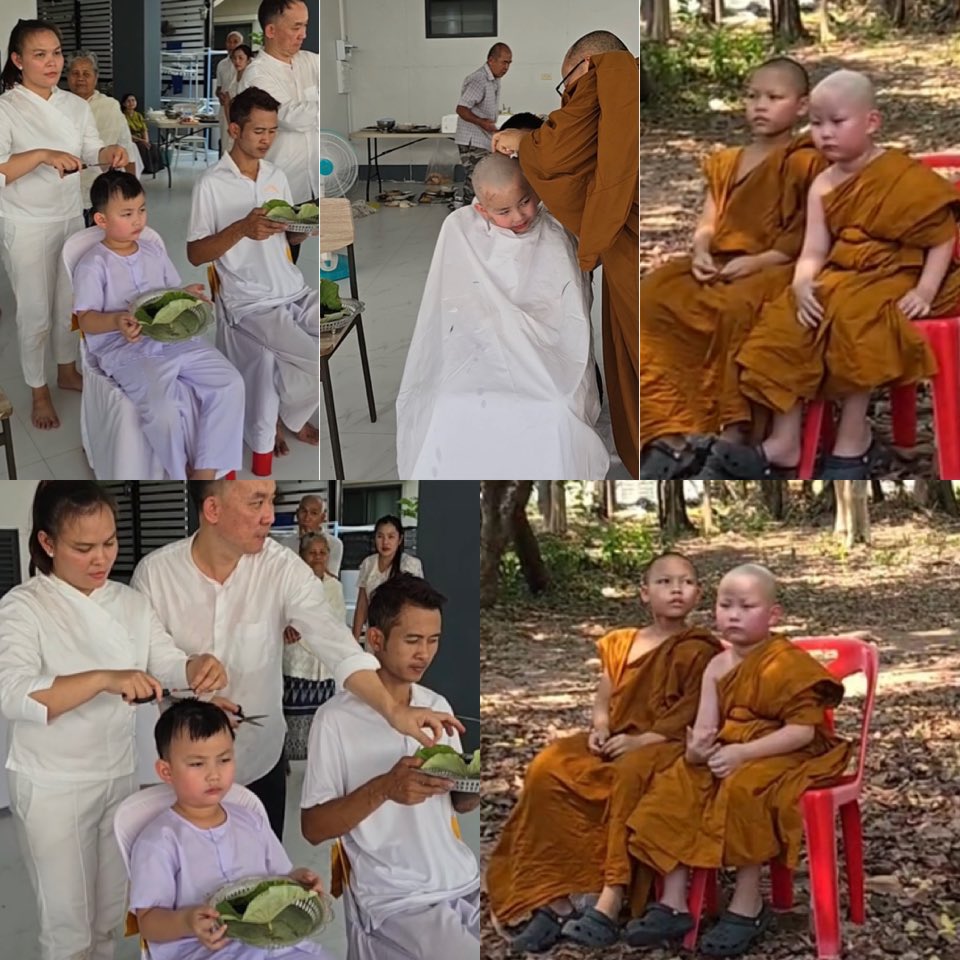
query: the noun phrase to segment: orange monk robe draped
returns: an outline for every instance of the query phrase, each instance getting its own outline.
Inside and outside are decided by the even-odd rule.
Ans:
[[[580,269],[590,271],[602,263],[602,338],[605,379],[616,449],[625,467],[637,478],[639,467],[638,428],[638,286],[639,264],[638,156],[638,61],[624,50],[593,56],[588,73],[578,79],[564,95],[561,108],[551,113],[541,128],[522,139],[518,157],[526,178],[549,210],[579,241]]]
[[[701,283],[692,275],[689,255],[670,262],[643,278],[640,285],[641,363],[641,446],[665,434],[712,434],[726,425],[750,419],[749,405],[741,393],[734,357],[765,302],[779,295],[792,280],[793,264],[769,267],[750,276],[723,282]],[[725,148],[704,160],[704,174],[718,214],[710,251],[719,267],[737,257],[776,250],[795,260],[802,246],[807,191],[814,178],[827,165],[806,135],[774,150],[741,180],[735,179],[743,148]]]
[[[598,892],[605,883],[630,885],[634,867],[627,855],[625,822],[653,775],[668,768],[684,751],[685,727],[693,723],[698,705],[701,676],[709,660],[723,649],[720,643],[705,629],[691,628],[673,636],[632,664],[626,661],[636,630],[620,629],[600,639],[598,646],[603,665],[614,685],[609,709],[611,734],[654,732],[669,738],[663,743],[646,746],[610,762],[589,753],[585,732],[553,742],[537,755],[527,771],[524,789],[501,834],[485,870],[492,913],[501,921],[510,925],[551,900],[577,892]],[[650,877],[636,879],[644,888],[634,899],[645,903]]]
[[[664,875],[680,864],[695,867],[743,866],[763,863],[775,857],[792,868],[797,864],[803,833],[799,799],[806,789],[829,784],[845,772],[852,745],[830,733],[825,724],[825,710],[840,703],[844,688],[814,658],[782,637],[774,637],[760,645],[718,682],[720,713],[719,742],[729,744],[754,741],[789,724],[815,725],[815,736],[809,745],[795,752],[749,762],[725,779],[717,779],[705,765],[691,765],[682,758],[651,785],[628,820],[630,854]]]
[[[797,401],[822,395],[837,398],[891,384],[916,382],[934,375],[937,366],[925,339],[897,306],[898,300],[917,284],[928,249],[956,236],[959,207],[957,187],[899,150],[887,150],[825,197],[824,208],[833,243],[827,263],[817,278],[825,319],[812,331],[798,323],[795,297],[789,288],[764,310],[736,358],[741,368],[741,388],[754,400],[781,413],[791,409]],[[954,261],[938,293],[930,316],[951,313],[960,301],[960,269]]]

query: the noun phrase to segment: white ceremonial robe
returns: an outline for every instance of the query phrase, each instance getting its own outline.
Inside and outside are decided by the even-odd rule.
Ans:
[[[594,426],[600,410],[591,342],[589,282],[579,268],[572,238],[543,208],[524,235],[488,223],[473,206],[453,212],[443,223],[434,253],[397,399],[397,456],[399,476],[411,479],[467,479],[479,477],[553,479],[560,478],[603,479],[609,467],[609,454]]]

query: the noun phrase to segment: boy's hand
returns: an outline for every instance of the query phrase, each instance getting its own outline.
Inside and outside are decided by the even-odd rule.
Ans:
[[[387,799],[403,805],[417,805],[434,796],[450,792],[453,785],[452,780],[419,773],[418,769],[423,763],[422,759],[411,756],[404,756],[398,761],[385,776],[385,791]]]
[[[823,307],[818,298],[816,292],[820,284],[812,280],[792,284],[798,308],[798,320],[801,325],[812,330],[820,325],[823,319]]]
[[[185,921],[190,930],[203,946],[212,951],[220,950],[229,943],[226,925],[219,923],[219,913],[210,905],[199,905],[187,909]]]
[[[610,737],[609,729],[605,727],[594,727],[590,732],[588,736],[588,750],[593,754],[599,756],[603,755],[603,747]]]
[[[720,269],[718,275],[720,279],[731,280],[748,276],[758,272],[761,268],[758,258],[754,256],[741,256],[731,260]]]
[[[644,743],[639,736],[623,734],[619,734],[611,737],[605,742],[602,749],[602,753],[605,759],[612,760],[639,749]]]
[[[686,755],[688,760],[695,763],[705,763],[711,755],[719,749],[715,739],[718,732],[716,728],[694,728],[686,727]]]
[[[142,327],[140,323],[132,314],[125,312],[120,312],[115,315],[115,325],[117,329],[128,342],[135,342],[140,339],[141,335]]]
[[[206,286],[200,282],[196,284],[191,284],[183,288],[185,292],[189,293],[208,303],[212,302],[206,294]]]
[[[714,279],[717,274],[717,267],[711,254],[707,251],[695,251],[692,257],[691,272],[698,281],[703,282],[707,282]]]
[[[729,776],[746,762],[746,758],[742,744],[729,744],[718,747],[707,760],[707,765],[716,777],[722,779]]]
[[[306,868],[296,868],[289,873],[289,877],[297,882],[307,890],[322,893],[323,889],[321,881],[318,875]]]
[[[251,210],[246,217],[239,221],[241,230],[244,237],[258,241],[262,241],[280,233],[285,232],[286,228],[283,221],[270,219],[266,215],[263,207],[258,207]]]
[[[916,319],[928,316],[931,310],[931,302],[933,298],[928,295],[917,287],[913,289],[903,296],[898,302],[898,306],[907,317],[909,319]]]

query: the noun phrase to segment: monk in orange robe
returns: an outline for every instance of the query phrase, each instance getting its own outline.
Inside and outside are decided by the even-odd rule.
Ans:
[[[619,38],[606,31],[594,31],[577,40],[566,54],[561,69],[563,85],[562,104],[537,131],[503,130],[493,135],[492,149],[509,155],[518,154],[525,177],[549,210],[579,241],[579,262],[582,270],[591,271],[602,263],[602,346],[605,378],[615,444],[622,463],[635,479],[638,475],[638,351],[639,210],[638,205],[638,62]]]
[[[807,190],[826,164],[807,135],[796,137],[792,130],[806,112],[809,82],[805,69],[791,58],[777,57],[758,67],[748,79],[745,114],[753,136],[749,146],[725,148],[708,157],[703,166],[708,190],[694,237],[692,255],[673,260],[645,277],[640,284],[641,366],[641,477],[648,479],[667,479],[695,475],[703,465],[707,448],[690,445],[687,436],[718,433],[740,442],[752,416],[749,404],[740,391],[734,356],[764,304],[788,287],[803,238]]]
[[[649,627],[614,630],[598,642],[603,672],[594,705],[592,731],[560,739],[541,751],[529,767],[523,791],[486,866],[486,883],[491,909],[498,922],[510,926],[532,914],[532,918],[513,938],[514,949],[538,952],[549,949],[562,935],[594,945],[615,942],[621,933],[617,922],[624,897],[629,893],[638,913],[647,899],[651,875],[645,871],[635,871],[627,854],[625,823],[651,779],[683,754],[685,729],[693,720],[699,698],[700,678],[709,660],[721,650],[721,644],[706,630],[686,626],[686,618],[698,602],[700,590],[694,565],[681,554],[667,553],[655,559],[647,569],[640,592],[653,617]],[[601,890],[600,901],[581,915],[575,913],[569,894]]]
[[[758,447],[716,443],[710,462],[722,477],[746,479],[788,475],[800,458],[802,402],[822,395],[839,403],[841,410],[834,447],[824,459],[821,476],[825,479],[865,479],[883,467],[884,456],[872,434],[867,414],[871,394],[876,388],[926,379],[936,372],[935,358],[912,320],[954,312],[960,297],[960,266],[954,260],[959,204],[956,188],[933,171],[898,150],[877,147],[873,139],[881,124],[870,81],[862,74],[842,69],[828,76],[811,94],[811,116],[814,141],[831,164],[814,182],[809,195],[806,235],[791,287],[765,309],[737,356],[742,389],[749,398],[774,412],[771,435]]]
[[[728,910],[697,946],[707,956],[739,956],[764,934],[771,916],[760,895],[760,865],[776,857],[790,867],[796,866],[803,835],[800,797],[805,790],[830,784],[845,772],[852,746],[829,732],[824,712],[840,703],[844,688],[813,657],[783,637],[770,634],[782,612],[776,601],[776,583],[768,569],[748,563],[727,573],[719,584],[716,607],[717,626],[730,647],[710,662],[704,674],[696,723],[687,734],[687,754],[651,785],[628,820],[629,854],[664,877],[662,897],[627,927],[626,940],[634,947],[679,941],[695,925],[686,907],[687,867],[737,867],[736,887]]]

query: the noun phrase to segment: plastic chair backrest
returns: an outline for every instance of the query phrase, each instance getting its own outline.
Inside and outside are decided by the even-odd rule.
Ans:
[[[862,714],[857,766],[855,780],[857,787],[861,785],[864,773],[869,726],[874,705],[879,665],[879,654],[875,644],[856,637],[792,637],[794,644],[810,653],[834,653],[835,657],[828,659],[816,658],[838,681],[860,672],[865,675],[867,687]],[[832,727],[832,713],[828,719]]]
[[[62,250],[62,258],[72,283],[74,269],[81,258],[99,242],[103,239],[104,233],[100,227],[92,226],[71,235],[64,243]],[[143,231],[141,238],[157,243],[165,250],[165,245],[159,233],[147,225]]]

